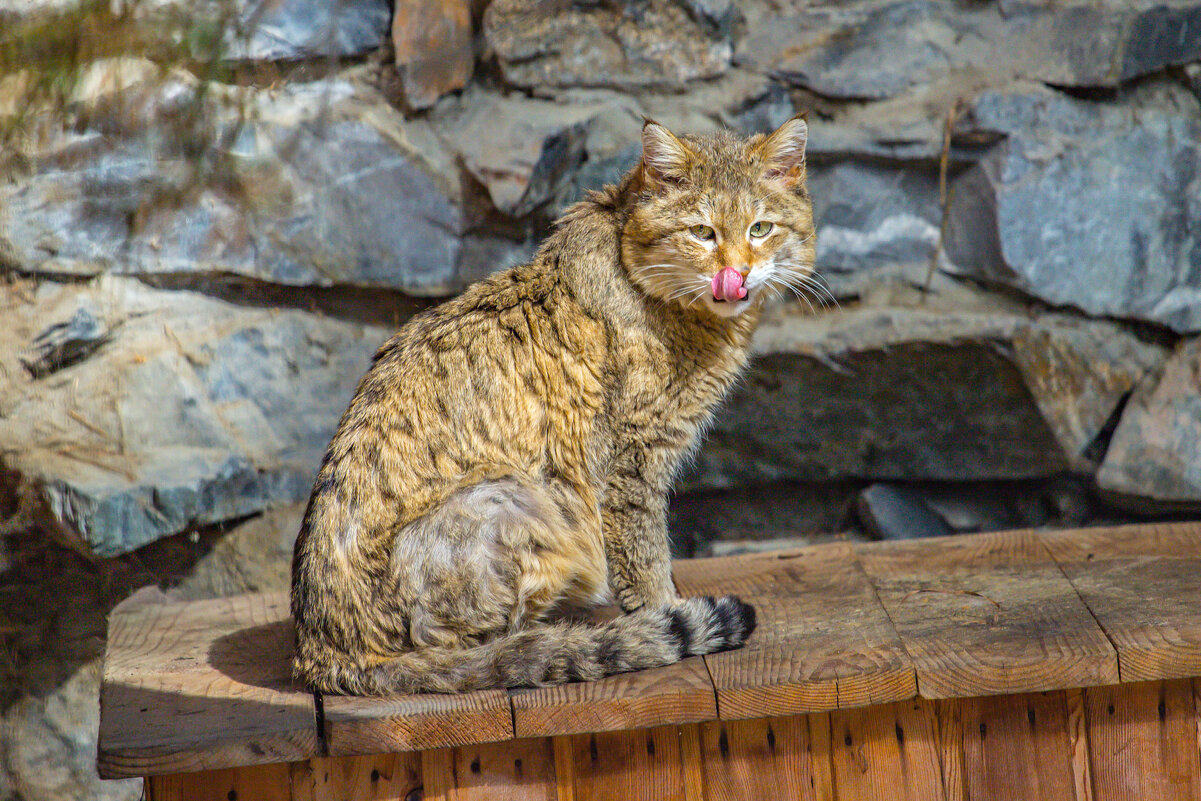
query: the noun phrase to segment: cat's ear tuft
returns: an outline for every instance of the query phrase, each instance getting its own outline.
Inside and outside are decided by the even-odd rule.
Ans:
[[[679,183],[685,177],[692,154],[684,143],[666,128],[650,119],[646,119],[642,131],[641,138],[643,150],[642,161],[645,172],[649,180],[667,183]]]
[[[807,122],[802,114],[790,119],[765,138],[758,148],[764,167],[764,175],[766,179],[779,182],[786,188],[794,189],[804,179],[805,157],[808,133]]]

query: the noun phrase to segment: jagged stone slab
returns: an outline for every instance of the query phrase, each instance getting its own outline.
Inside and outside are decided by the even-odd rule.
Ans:
[[[777,74],[827,97],[877,99],[894,97],[914,87],[954,75],[971,76],[976,85],[995,84],[1016,76],[1062,86],[1112,86],[1175,64],[1184,64],[1201,56],[1201,37],[1186,35],[1201,23],[1201,4],[1190,2],[1167,4],[1145,0],[1137,2],[1068,3],[1012,2],[961,4],[922,0],[862,0],[850,3],[799,4],[783,14],[776,3],[751,3],[746,6],[747,31],[736,46],[736,60]]]
[[[466,228],[455,166],[426,123],[406,121],[377,94],[340,79],[289,85],[278,91],[207,87],[178,72],[164,80],[136,81],[121,94],[101,74],[87,83],[97,94],[79,98],[93,122],[79,132],[66,132],[34,154],[34,174],[0,188],[0,263],[24,272],[55,275],[227,273],[285,285],[349,285],[393,288],[419,295],[442,295],[461,288],[461,251]]]
[[[5,337],[0,342],[0,363],[6,378],[0,393],[0,447],[5,463],[38,484],[58,522],[82,535],[97,553],[109,557],[196,526],[228,520],[306,498],[322,453],[359,377],[390,332],[298,311],[241,308],[194,293],[153,290],[129,278],[104,277],[87,286],[43,284],[28,301],[17,301],[0,312]],[[19,360],[26,343],[62,320],[72,320],[82,303],[102,318],[109,340],[87,357],[37,378]]]
[[[821,316],[793,307],[764,322],[756,336],[756,359],[745,382],[721,412],[687,482],[691,486],[730,486],[772,480],[892,479],[969,480],[1032,478],[1086,465],[1083,455],[1127,392],[1164,357],[1161,348],[1145,344],[1116,325],[1053,315],[1032,319],[1004,313],[971,313],[940,309],[866,308]]]
[[[1112,103],[1082,101],[1042,87],[1020,86],[981,94],[962,123],[965,128],[1005,138],[980,162],[956,181],[948,221],[946,249],[953,269],[962,274],[1012,288],[1052,304],[1073,306],[1091,315],[1121,317],[1157,323],[1179,332],[1201,332],[1201,179],[1195,166],[1201,162],[1201,107],[1192,93],[1173,83],[1151,83]]]
[[[1195,507],[1201,503],[1201,348],[1201,338],[1182,341],[1161,371],[1148,377],[1131,398],[1118,425],[1097,478],[1099,487],[1129,505],[1152,512],[1178,507]]]

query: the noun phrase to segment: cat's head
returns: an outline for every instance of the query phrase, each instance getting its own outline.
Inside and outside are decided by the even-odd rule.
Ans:
[[[632,282],[658,301],[729,318],[760,307],[767,297],[793,291],[802,292],[811,279],[815,250],[812,206],[806,189],[805,152],[808,129],[804,119],[796,116],[769,135],[758,134],[744,140],[727,131],[705,136],[678,137],[659,124],[648,121],[642,131],[643,154],[631,187],[637,190],[622,237],[622,258]]]

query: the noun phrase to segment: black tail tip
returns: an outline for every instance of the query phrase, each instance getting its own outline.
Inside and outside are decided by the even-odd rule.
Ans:
[[[743,601],[736,596],[732,596],[734,600],[738,603],[742,614],[744,631],[743,640],[748,639],[755,630],[757,625],[757,613],[755,607]]]
[[[719,626],[719,634],[723,641],[725,648],[734,648],[742,646],[756,628],[757,617],[755,608],[735,595],[727,595],[713,601],[714,612]]]

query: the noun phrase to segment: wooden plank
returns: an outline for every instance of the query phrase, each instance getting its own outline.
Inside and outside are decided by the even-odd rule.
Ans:
[[[605,732],[573,736],[575,785],[574,794],[576,801],[682,801],[686,798],[678,727],[661,727],[653,729],[624,732]]]
[[[351,799],[355,801],[419,801],[423,790],[420,753],[406,753],[340,758],[314,758],[304,762],[291,763],[292,801],[329,801],[333,799]]]
[[[1201,675],[1201,562],[1201,523],[1165,524],[1043,533],[1041,538],[1117,649],[1121,682],[1174,678],[1188,678]]]
[[[967,778],[965,774],[964,757],[963,704],[962,699],[941,699],[927,703],[933,704],[936,718],[943,786],[947,801],[968,801]]]
[[[704,801],[759,801],[764,798],[776,801],[832,801],[833,788],[829,786],[829,751],[813,750],[810,738],[810,719],[806,716],[705,723],[701,727],[701,753],[704,772]],[[826,714],[814,714],[818,725],[829,725]],[[814,760],[825,760],[827,765],[814,765]],[[827,782],[819,786],[819,779]],[[703,798],[698,794],[689,798]]]
[[[266,765],[215,770],[206,772],[175,774],[149,777],[145,783],[146,801],[291,801],[289,765],[285,764]]]
[[[718,708],[721,719],[759,718],[871,704],[914,697],[916,690],[913,667],[849,544],[835,544],[739,557],[682,561],[675,564],[675,580],[684,595],[710,595],[737,594],[756,607],[758,627],[744,648],[704,657],[717,690]]]
[[[120,778],[302,760],[319,753],[312,694],[292,685],[290,664],[294,638],[286,594],[244,596],[189,603],[163,603],[161,594],[143,591],[118,606],[111,615],[101,698],[98,767],[101,777]]]
[[[526,739],[503,743],[477,744],[444,749],[436,749],[423,755],[424,801],[556,801],[558,797],[552,742],[548,739]]]
[[[557,801],[575,801],[574,784],[575,784],[574,757],[571,737],[563,736],[552,738],[557,791]]]
[[[939,757],[939,742],[932,704],[916,700],[863,709],[848,710],[831,713],[832,751],[836,792],[836,798],[860,801],[945,801]]]
[[[616,730],[624,730],[711,720],[718,716],[713,685],[702,658],[694,657],[666,667],[616,675],[592,682],[578,682],[538,689],[510,691],[516,737],[561,735]]]
[[[881,543],[855,546],[863,564],[916,667],[919,692],[923,698],[967,697],[1051,690],[1106,684],[1118,681],[1117,659],[1113,647],[1037,536],[1030,532],[1005,532],[927,540]]]
[[[512,713],[508,696],[504,690],[489,690],[458,695],[432,694],[403,695],[384,698],[371,698],[324,695],[323,702],[327,745],[330,756],[348,756],[399,751],[422,750],[513,739]]]
[[[991,696],[961,700],[964,747],[964,771],[968,799],[984,801],[1075,801],[1067,709],[1063,693],[1055,692],[1005,696]]]
[[[1089,756],[1089,743],[1084,695],[1082,689],[1070,689],[1064,691],[1068,717],[1067,717],[1073,779],[1075,791],[1075,801],[1095,801]]]
[[[1198,801],[1201,797],[1201,780],[1196,739],[1196,725],[1191,682],[1187,680],[1137,683],[1086,689],[1084,693],[1088,720],[1090,759],[1096,801]]]

